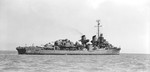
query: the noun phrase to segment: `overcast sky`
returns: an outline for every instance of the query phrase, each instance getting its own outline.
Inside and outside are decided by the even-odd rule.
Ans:
[[[149,32],[150,34],[150,1],[148,0],[0,0],[0,50],[15,50],[15,47],[19,46],[24,46],[25,44],[30,45],[33,43],[36,45],[40,45],[43,44],[60,39],[68,38],[69,39],[75,42],[75,41],[79,40],[81,35],[86,35],[88,39],[91,39],[94,34],[95,36],[97,32],[97,28],[93,27],[97,25],[96,20],[99,19],[101,20],[102,28],[100,29],[103,34],[104,34],[105,38],[107,41],[115,46],[119,47],[119,45],[122,49],[121,52],[124,53],[150,53],[150,46],[149,48],[150,41],[149,36],[150,38]]]

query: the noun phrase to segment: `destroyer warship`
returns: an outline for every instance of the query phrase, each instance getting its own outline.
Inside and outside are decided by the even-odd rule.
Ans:
[[[111,44],[107,41],[106,40],[103,36],[103,35],[99,30],[101,26],[100,24],[100,20],[97,20],[98,25],[97,26],[98,30],[98,34],[93,36],[91,42],[88,38],[87,40],[85,35],[82,35],[80,40],[79,41],[79,42],[74,43],[67,39],[60,39],[55,41],[54,44],[48,43],[43,46],[28,46],[20,47],[22,46],[16,47],[16,49],[18,52],[18,54],[33,55],[119,55],[120,53],[121,48],[116,47]]]

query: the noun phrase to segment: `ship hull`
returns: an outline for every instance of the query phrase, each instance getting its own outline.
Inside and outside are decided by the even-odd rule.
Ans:
[[[73,51],[59,50],[43,50],[35,49],[37,50],[31,49],[33,50],[28,50],[21,52],[19,52],[23,50],[17,50],[18,52],[18,54],[34,55],[119,55],[120,51],[120,49],[115,49],[111,48],[113,49],[102,49],[90,51],[84,50],[77,50]]]

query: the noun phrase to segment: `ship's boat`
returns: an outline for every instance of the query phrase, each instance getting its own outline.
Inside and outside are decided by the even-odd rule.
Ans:
[[[98,39],[95,34],[94,37],[93,35],[91,42],[88,38],[87,40],[85,35],[83,35],[81,36],[80,43],[78,42],[74,43],[71,41],[67,39],[60,39],[55,41],[54,44],[48,43],[43,46],[30,46],[20,47],[20,46],[15,49],[18,51],[18,54],[36,55],[119,55],[121,48],[115,47],[111,44],[104,38],[102,33],[100,34],[99,35],[99,30],[100,24],[98,20]]]

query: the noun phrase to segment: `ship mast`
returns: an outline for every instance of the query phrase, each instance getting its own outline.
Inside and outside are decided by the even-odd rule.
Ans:
[[[98,37],[99,39],[100,31],[100,27],[102,27],[100,24],[100,20],[96,20],[96,22],[99,24],[96,26],[98,29]]]

